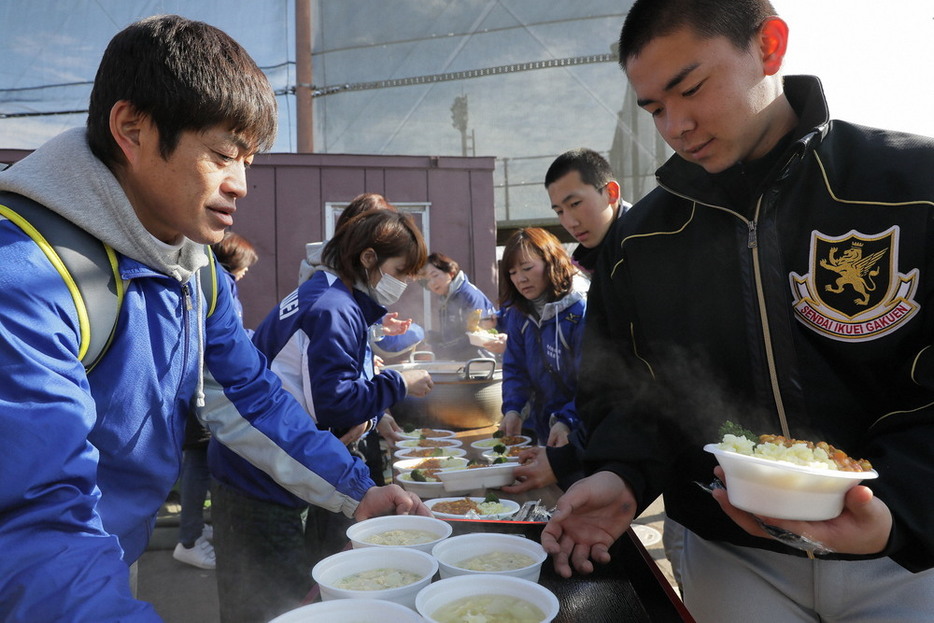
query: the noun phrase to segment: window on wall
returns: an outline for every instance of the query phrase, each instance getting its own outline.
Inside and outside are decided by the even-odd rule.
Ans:
[[[433,325],[430,292],[417,281],[412,281],[403,296],[389,311],[399,312],[399,319],[411,318],[427,331],[432,329]],[[431,249],[430,232],[430,202],[393,202],[392,205],[398,210],[411,216],[424,237],[427,248]],[[342,212],[349,202],[325,202],[325,229],[326,239],[330,239],[334,233],[336,224]]]

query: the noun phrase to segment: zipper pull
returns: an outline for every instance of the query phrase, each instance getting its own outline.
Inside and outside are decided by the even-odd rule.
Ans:
[[[748,248],[752,249],[757,247],[756,221],[749,221],[747,225],[748,229],[748,240],[747,244]]]
[[[193,308],[190,288],[188,283],[184,284],[182,289],[185,306],[186,310],[190,311]]]

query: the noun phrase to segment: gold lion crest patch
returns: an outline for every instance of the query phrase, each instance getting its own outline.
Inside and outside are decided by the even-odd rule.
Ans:
[[[876,339],[895,330],[916,314],[920,307],[914,298],[917,286],[918,268],[913,269],[906,274],[897,273],[899,229],[897,225],[877,235],[867,235],[853,230],[839,237],[826,236],[816,231],[812,232],[809,255],[809,272],[802,276],[792,272],[790,276],[796,318],[806,326],[829,338],[844,341],[864,341]]]

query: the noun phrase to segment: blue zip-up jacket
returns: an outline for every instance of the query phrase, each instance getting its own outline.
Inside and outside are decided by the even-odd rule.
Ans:
[[[275,474],[278,482],[307,501],[350,514],[373,483],[363,462],[353,460],[334,436],[318,431],[299,404],[281,386],[239,324],[229,287],[219,279],[215,312],[207,319],[195,270],[207,261],[206,248],[186,240],[178,249],[159,244],[143,228],[114,176],[88,149],[82,128],[57,137],[0,175],[0,189],[28,195],[111,245],[118,252],[118,269],[127,286],[114,340],[103,360],[88,374],[79,360],[79,325],[75,303],[63,280],[35,242],[9,220],[0,220],[0,476],[0,619],[6,622],[69,621],[160,621],[151,605],[132,599],[129,586],[129,565],[144,551],[160,507],[178,477],[186,415],[203,389],[202,420],[215,438]]]
[[[397,371],[384,370],[376,376],[373,371],[372,356],[368,341],[368,327],[386,314],[386,309],[358,289],[349,289],[334,273],[319,269],[312,277],[289,295],[261,321],[253,336],[253,342],[268,359],[270,369],[281,379],[284,387],[297,398],[321,429],[333,431],[337,437],[351,427],[370,420],[374,426],[384,411],[404,397],[406,392],[404,380]],[[308,505],[304,501],[278,486],[265,474],[223,446],[212,443],[209,449],[209,466],[214,477],[255,498],[295,508]]]
[[[573,431],[580,427],[575,401],[586,305],[583,295],[576,291],[572,291],[563,298],[545,305],[541,320],[537,321],[511,306],[501,315],[508,337],[503,358],[503,414],[513,411],[521,413],[526,403],[530,403],[530,414],[524,425],[534,430],[541,445],[547,441],[551,426],[557,421],[565,423]]]
[[[459,271],[450,284],[448,294],[442,297],[439,315],[438,344],[432,344],[435,353],[439,358],[452,359],[468,359],[478,356],[478,348],[471,345],[466,334],[466,326],[470,313],[479,308],[484,312],[495,310],[495,306],[482,291],[470,282],[463,271]]]

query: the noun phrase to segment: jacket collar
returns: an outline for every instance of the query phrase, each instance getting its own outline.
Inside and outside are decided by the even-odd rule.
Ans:
[[[460,289],[467,281],[467,276],[461,269],[454,277],[449,285],[449,288],[447,294],[440,297],[440,302],[442,306],[445,306],[448,302]]]
[[[599,251],[602,247],[609,234],[609,229],[608,232],[596,247],[588,248],[581,244],[576,247],[572,253],[571,258],[573,262],[583,271],[587,274],[592,274],[596,266]],[[628,202],[620,200],[620,201],[614,221],[610,226],[610,230],[619,222],[621,218],[631,206]]]
[[[554,318],[583,299],[583,295],[579,292],[575,290],[571,290],[567,295],[556,301],[545,304],[540,322],[543,323]]]
[[[337,288],[346,292],[350,295],[359,307],[368,326],[373,324],[384,316],[389,310],[375,301],[364,289],[365,286],[361,284],[350,289],[331,268],[322,265],[321,269],[315,272],[313,276],[316,278],[319,273],[323,275],[330,287]]]

